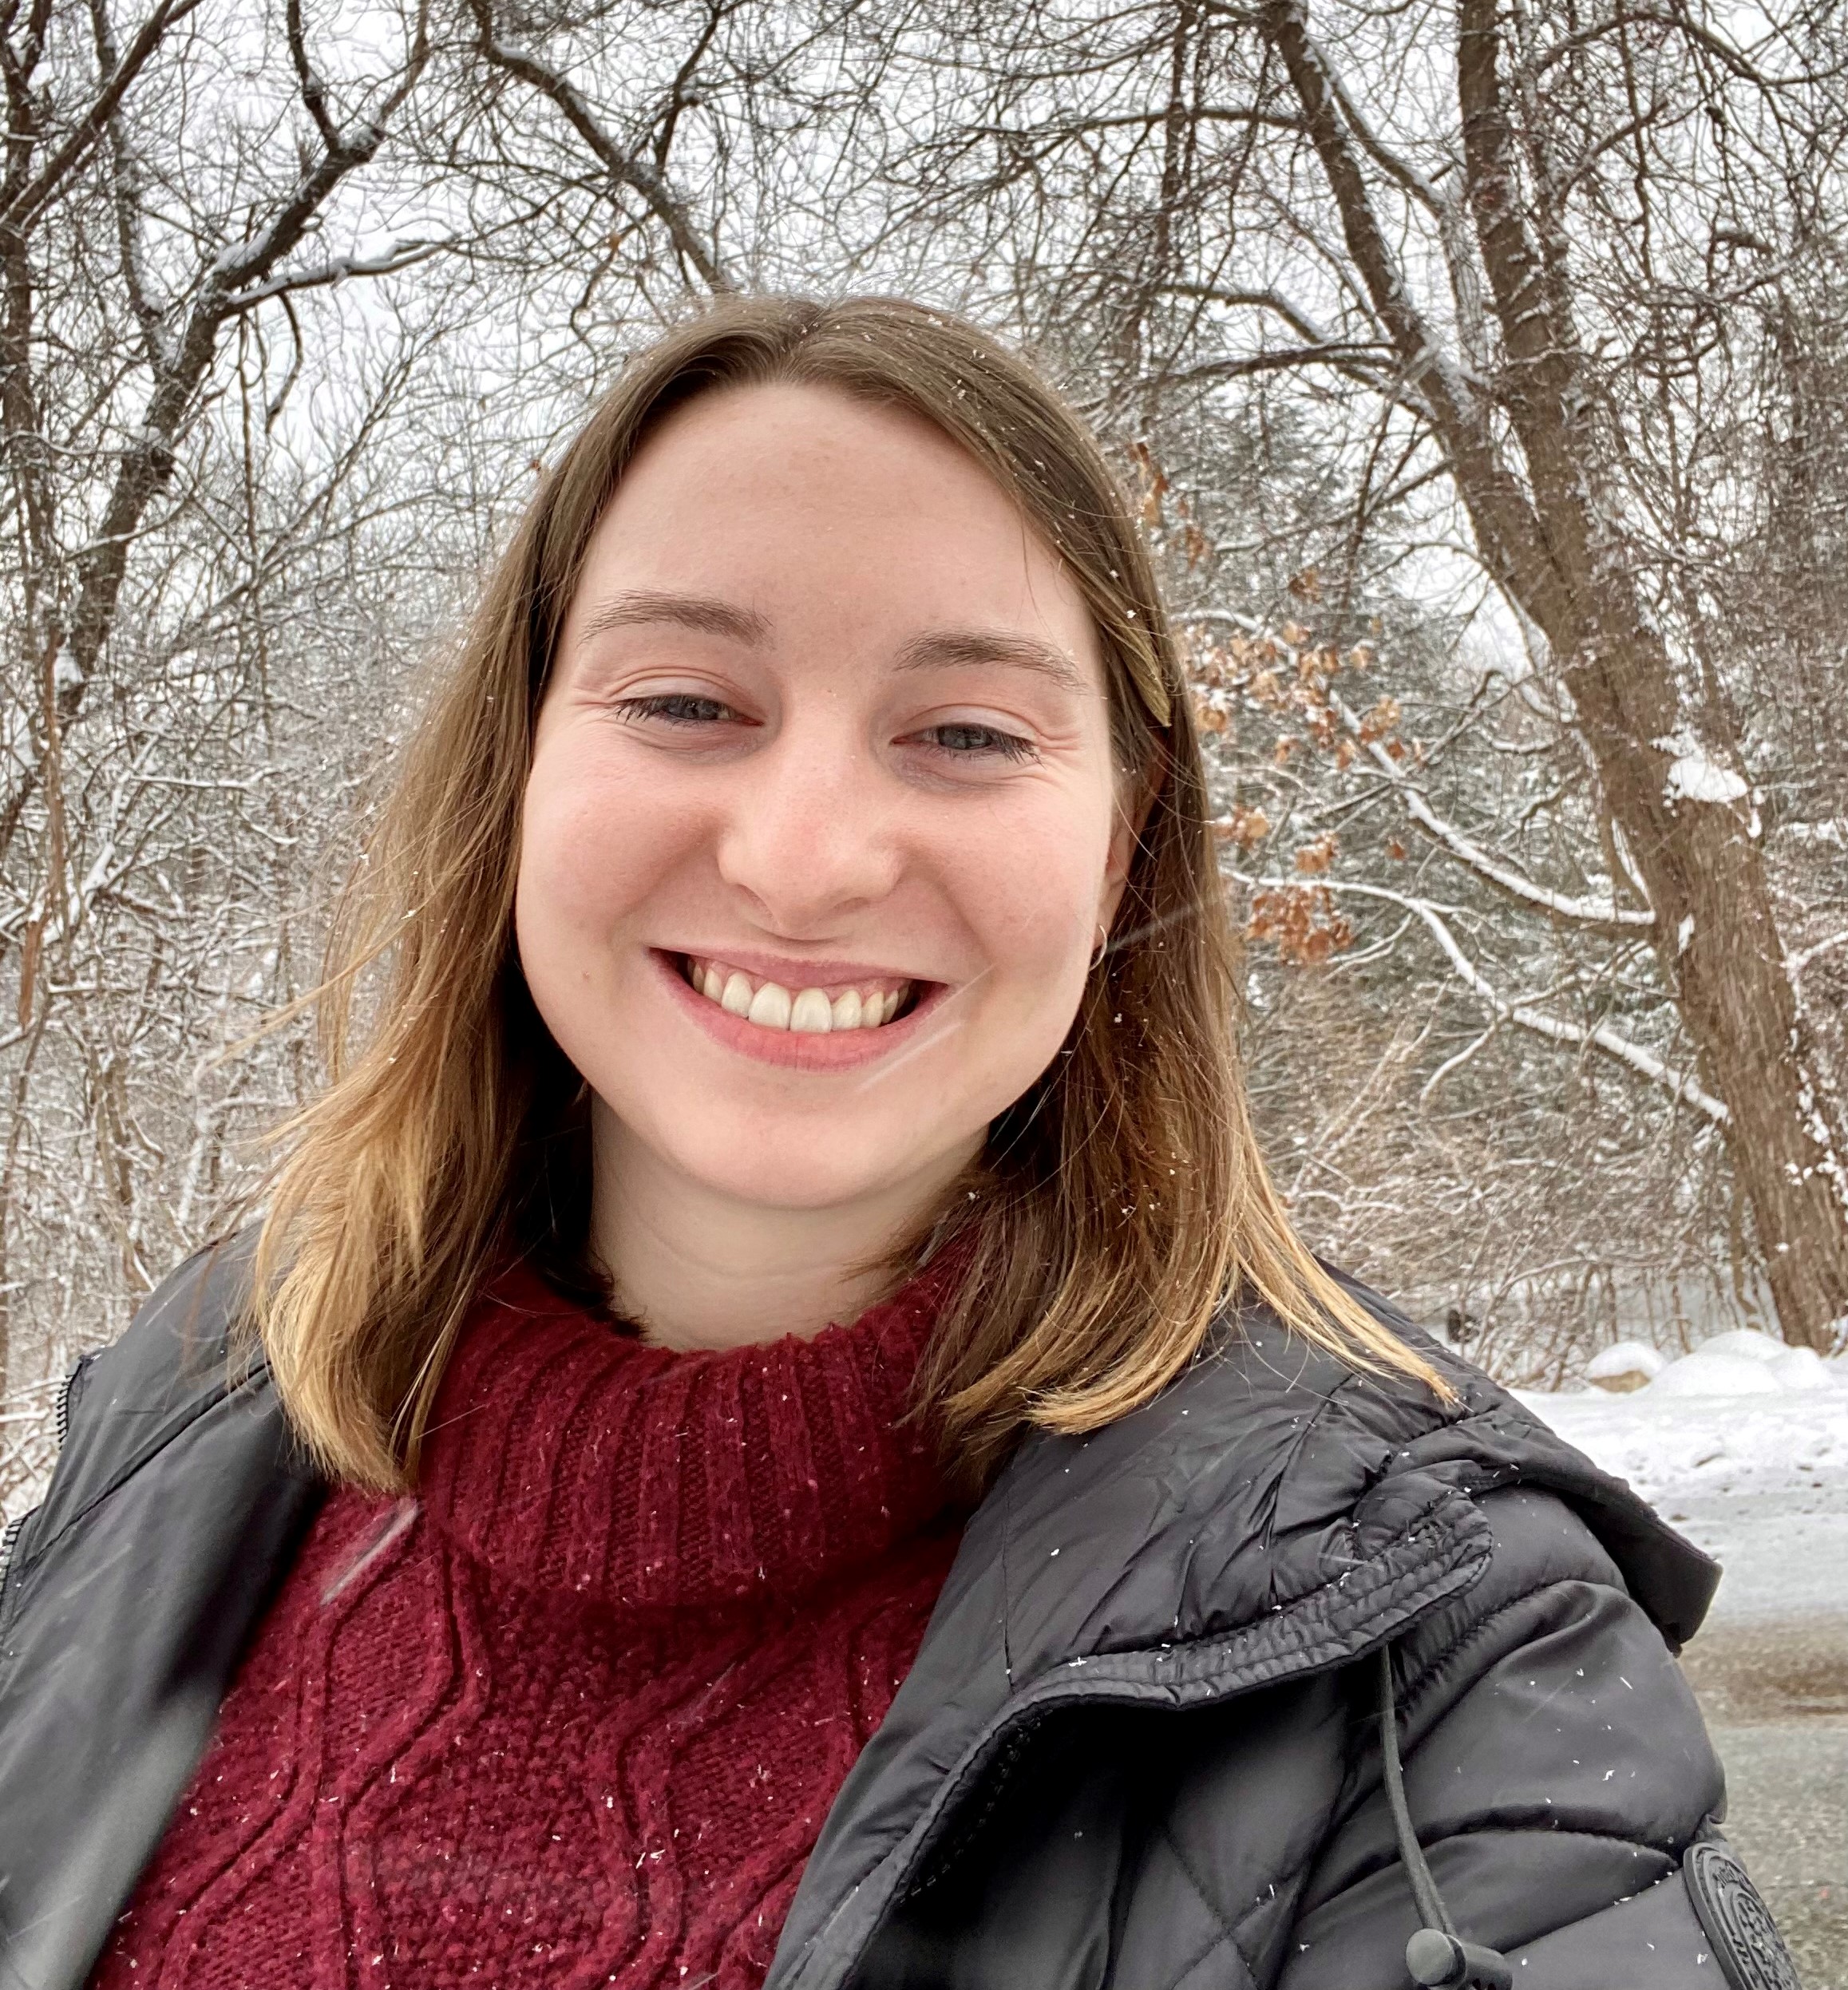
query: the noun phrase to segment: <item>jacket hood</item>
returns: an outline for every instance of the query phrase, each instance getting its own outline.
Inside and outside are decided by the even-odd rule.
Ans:
[[[1513,1484],[1554,1492],[1575,1507],[1617,1562],[1632,1594],[1677,1648],[1700,1625],[1719,1577],[1716,1565],[1659,1519],[1624,1482],[1602,1472],[1498,1385],[1453,1357],[1367,1292],[1365,1300],[1450,1379],[1459,1400],[1443,1406],[1413,1382],[1362,1375],[1292,1335],[1267,1312],[1248,1312],[1223,1326],[1209,1351],[1160,1398],[1138,1413],[1085,1438],[1032,1438],[1011,1463],[975,1524],[965,1562],[993,1561],[1006,1573],[1003,1650],[1010,1689],[1019,1692],[1060,1662],[1211,1641],[1391,1561],[1394,1545],[1418,1533],[1433,1548],[1442,1537],[1472,1535],[1475,1496]]]

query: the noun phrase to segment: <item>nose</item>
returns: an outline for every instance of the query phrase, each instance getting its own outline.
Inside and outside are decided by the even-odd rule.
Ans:
[[[721,877],[753,900],[756,915],[770,929],[789,938],[818,936],[840,915],[884,898],[896,882],[900,860],[875,758],[841,715],[789,726],[740,767],[720,825],[717,858]]]

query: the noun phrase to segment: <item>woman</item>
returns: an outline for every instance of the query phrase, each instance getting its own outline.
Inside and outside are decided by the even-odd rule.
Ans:
[[[254,1985],[995,1986],[1381,1987],[1421,1980],[1680,1986],[1783,1981],[1776,1945],[1703,1929],[1763,1911],[1712,1836],[1722,1779],[1670,1649],[1699,1623],[1715,1572],[1629,1494],[1296,1240],[1256,1154],[1229,1027],[1236,984],[1185,686],[1145,551],[1092,440],[1023,363],[957,320],[900,303],[732,303],[642,354],[544,481],[425,718],[346,902],[323,996],[330,1085],[299,1121],[260,1232],[184,1266],[73,1386],[59,1472],[18,1543],[0,1617],[0,1902],[10,1983]],[[360,1027],[354,987],[375,963],[387,974]]]

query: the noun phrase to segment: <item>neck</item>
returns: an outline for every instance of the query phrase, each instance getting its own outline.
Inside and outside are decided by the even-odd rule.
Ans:
[[[890,1276],[881,1260],[960,1173],[968,1157],[958,1153],[928,1172],[847,1202],[821,1208],[787,1208],[737,1199],[679,1172],[643,1146],[599,1102],[594,1106],[592,1241],[598,1259],[613,1275],[616,1308],[641,1326],[649,1343],[675,1350],[718,1349],[818,1333],[830,1323],[850,1322],[883,1296]]]

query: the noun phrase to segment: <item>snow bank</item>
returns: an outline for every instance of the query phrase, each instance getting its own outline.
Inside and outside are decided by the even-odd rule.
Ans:
[[[1660,1504],[1684,1493],[1796,1490],[1838,1481],[1848,1511],[1848,1360],[1823,1361],[1812,1350],[1792,1348],[1762,1335],[1742,1332],[1718,1335],[1688,1355],[1665,1364],[1648,1387],[1621,1396],[1588,1388],[1558,1393],[1522,1392],[1522,1401],[1604,1468],[1629,1480],[1644,1497]]]
[[[1783,1390],[1800,1391],[1829,1387],[1836,1378],[1848,1387],[1848,1363],[1827,1363],[1813,1347],[1791,1346],[1754,1330],[1741,1330],[1719,1335],[1701,1343],[1692,1354],[1672,1366],[1681,1368],[1716,1357],[1733,1361],[1743,1359],[1758,1363]]]
[[[1633,1340],[1620,1341],[1602,1350],[1585,1368],[1585,1379],[1609,1391],[1620,1391],[1644,1385],[1660,1373],[1666,1363],[1664,1355],[1648,1343]]]
[[[1813,1351],[1793,1349],[1789,1344],[1757,1330],[1743,1329],[1715,1335],[1701,1342],[1691,1358],[1719,1354],[1743,1356],[1767,1363],[1774,1362],[1793,1352]]]
[[[1683,1494],[1812,1490],[1828,1482],[1838,1484],[1848,1510],[1848,1387],[1826,1379],[1818,1389],[1783,1389],[1765,1367],[1735,1356],[1703,1357],[1702,1385],[1720,1373],[1753,1377],[1753,1383],[1727,1393],[1701,1386],[1676,1391],[1663,1387],[1678,1369],[1693,1369],[1696,1358],[1670,1365],[1650,1387],[1623,1397],[1590,1391],[1560,1395],[1522,1394],[1527,1406],[1605,1470],[1626,1479],[1652,1503],[1672,1505]],[[1848,1564],[1842,1577],[1848,1593]]]
[[[1833,1387],[1830,1367],[1813,1348],[1789,1346],[1754,1330],[1739,1330],[1711,1337],[1686,1356],[1660,1367],[1648,1387],[1656,1398],[1808,1392]],[[1596,1360],[1586,1370],[1588,1379],[1595,1379]]]
[[[1780,1383],[1771,1364],[1746,1355],[1722,1352],[1700,1353],[1669,1363],[1648,1387],[1657,1400],[1690,1396],[1722,1396],[1782,1393]]]
[[[1848,1616],[1848,1360],[1830,1361],[1757,1334],[1717,1335],[1692,1355],[1667,1364],[1648,1386],[1622,1395],[1590,1388],[1555,1394],[1522,1392],[1522,1401],[1605,1470],[1624,1479],[1727,1569],[1714,1611],[1718,1617],[1779,1618],[1814,1613]]]

